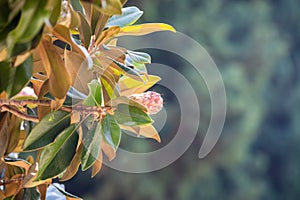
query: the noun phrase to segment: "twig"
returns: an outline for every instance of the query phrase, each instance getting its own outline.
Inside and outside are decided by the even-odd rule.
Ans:
[[[29,115],[18,110],[18,109],[12,107],[14,106],[19,107],[23,107],[29,104],[31,104],[41,106],[51,106],[51,100],[2,100],[4,99],[0,100],[0,112],[4,112],[6,111],[11,113],[22,119],[29,121],[35,122],[35,123],[39,122],[39,121],[38,117]],[[85,114],[92,114],[101,117],[106,115],[106,113],[112,113],[114,108],[110,107],[105,107],[89,106],[79,105],[75,105],[73,106],[63,106],[59,109],[69,112],[76,111],[78,111]]]

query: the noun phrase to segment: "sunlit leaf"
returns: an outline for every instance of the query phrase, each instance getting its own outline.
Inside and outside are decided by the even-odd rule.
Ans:
[[[134,80],[127,77],[123,77],[119,80],[118,84],[120,89],[120,95],[123,96],[128,96],[137,93],[141,93],[147,90],[157,83],[160,79],[161,81],[160,77],[151,75],[148,76],[148,79],[145,75],[141,75],[144,81],[144,83],[139,81]]]
[[[78,127],[73,124],[60,133],[52,144],[46,147],[42,150],[41,155],[39,161],[39,166],[40,166],[36,180],[44,180],[50,178],[55,177],[61,173],[67,168],[75,154],[78,140],[78,135],[76,131]]]
[[[128,126],[120,125],[121,129],[127,131],[131,132],[137,135],[138,136],[143,136],[143,137],[155,139],[157,142],[161,142],[160,136],[159,135],[155,128],[154,129],[153,125],[137,126]]]
[[[108,21],[106,25],[107,27],[114,26],[118,26],[122,27],[134,24],[142,15],[143,13],[144,12],[138,9],[138,8],[134,6],[129,6],[131,7],[122,8],[122,15],[115,15],[111,17]]]
[[[61,187],[57,184],[52,184],[56,189],[64,195],[65,195],[67,200],[82,200],[81,198],[69,193],[65,191],[65,189]]]
[[[70,124],[70,113],[63,111],[59,110],[48,114],[36,125],[28,136],[24,143],[23,149],[26,150],[33,150],[38,149],[47,145],[53,142],[54,138]]]
[[[139,36],[149,34],[154,32],[163,31],[170,31],[175,32],[175,29],[171,26],[167,24],[159,23],[146,23],[148,24],[144,24],[128,26],[121,28],[120,32],[119,32],[118,36],[124,36],[128,35]]]

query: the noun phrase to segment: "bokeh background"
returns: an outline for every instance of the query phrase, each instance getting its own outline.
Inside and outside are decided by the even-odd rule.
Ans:
[[[201,109],[201,121],[197,138],[181,158],[169,166],[158,171],[145,174],[128,174],[104,167],[99,175],[93,179],[90,178],[90,171],[80,173],[73,179],[65,183],[68,191],[86,199],[133,200],[179,199],[190,200],[198,199],[207,200],[236,200],[240,199],[247,200],[288,200],[299,199],[300,195],[300,81],[299,77],[300,53],[300,1],[295,0],[165,0],[129,0],[128,5],[135,5],[145,12],[143,16],[139,22],[164,22],[172,25],[179,31],[193,38],[201,44],[211,55],[218,67],[224,80],[227,96],[227,115],[224,129],[218,143],[211,153],[204,159],[198,159],[198,151],[210,118],[210,101],[205,83],[195,73],[189,63],[167,52],[148,50],[153,56],[153,62],[162,63],[174,68],[184,75],[193,86],[198,95]],[[176,113],[180,112],[176,98],[168,88],[157,86],[152,89],[163,94],[168,118],[166,124],[160,132],[162,140],[161,145],[151,140],[133,138],[124,134],[122,140],[121,147],[135,152],[147,152],[163,147],[175,136],[178,126],[178,117]]]

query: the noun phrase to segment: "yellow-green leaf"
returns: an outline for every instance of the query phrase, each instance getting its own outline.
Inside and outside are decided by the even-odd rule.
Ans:
[[[167,24],[161,23],[148,23],[144,24],[130,26],[127,26],[122,28],[117,36],[124,36],[128,35],[139,36],[149,34],[154,32],[163,31],[169,31],[176,32],[176,30],[171,26]]]

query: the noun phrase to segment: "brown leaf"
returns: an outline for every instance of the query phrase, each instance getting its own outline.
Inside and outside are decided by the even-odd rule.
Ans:
[[[88,66],[87,62],[82,56],[75,52],[67,51],[65,51],[65,56],[64,54],[66,68],[71,77],[71,82],[74,88],[75,88],[79,91],[85,94],[88,94],[89,90],[87,85],[93,78],[93,73],[92,69],[89,69]]]
[[[111,26],[113,27],[110,27],[106,30],[101,33],[101,34],[97,39],[95,43],[97,46],[101,44],[104,44],[107,40],[112,38],[117,35],[120,31],[121,30],[120,27],[116,26]]]
[[[61,179],[60,177],[60,181],[66,181],[70,179],[77,173],[79,165],[80,165],[82,151],[83,147],[82,143],[81,143],[76,152],[71,162],[66,171],[62,177]]]
[[[29,188],[37,186],[43,184],[50,184],[52,181],[52,179],[49,179],[41,181],[34,181],[36,177],[38,170],[38,163],[34,163],[36,164],[31,165],[29,169],[27,174],[25,176],[22,183],[22,187],[25,188]]]
[[[48,77],[49,77],[49,90],[52,95],[62,100],[65,96],[70,87],[71,83],[71,78],[67,70],[63,61],[51,42],[45,37],[44,38],[40,43],[38,47],[41,58]]]
[[[116,154],[116,153],[113,147],[105,142],[103,139],[101,143],[101,148],[106,156],[108,157],[109,161],[113,160],[115,158]]]
[[[46,200],[46,195],[48,184],[40,184],[42,185],[38,185],[37,187],[40,194],[40,199],[42,200]]]
[[[4,157],[8,143],[9,137],[9,127],[8,123],[9,119],[9,113],[5,112],[6,113],[0,113],[0,139],[0,156],[1,158]]]
[[[101,170],[102,166],[102,160],[103,158],[102,151],[100,151],[97,159],[92,168],[92,176],[91,176],[92,178],[96,176],[97,173]]]
[[[160,143],[161,141],[160,137],[158,133],[155,128],[151,125],[139,126],[128,126],[120,125],[120,128],[124,130],[129,131],[136,134],[138,136],[143,136],[147,138],[151,138],[154,139]]]
[[[31,165],[29,165],[31,164],[27,162],[22,160],[21,160],[6,162],[3,158],[1,159],[3,163],[4,161],[7,165],[19,167],[25,169],[25,173],[27,173]]]
[[[20,131],[21,119],[15,116],[16,115],[11,115],[9,121],[9,125],[8,129],[9,133],[9,139],[7,147],[5,154],[9,154],[9,153],[13,152],[13,151],[17,145],[19,141],[20,135]]]

